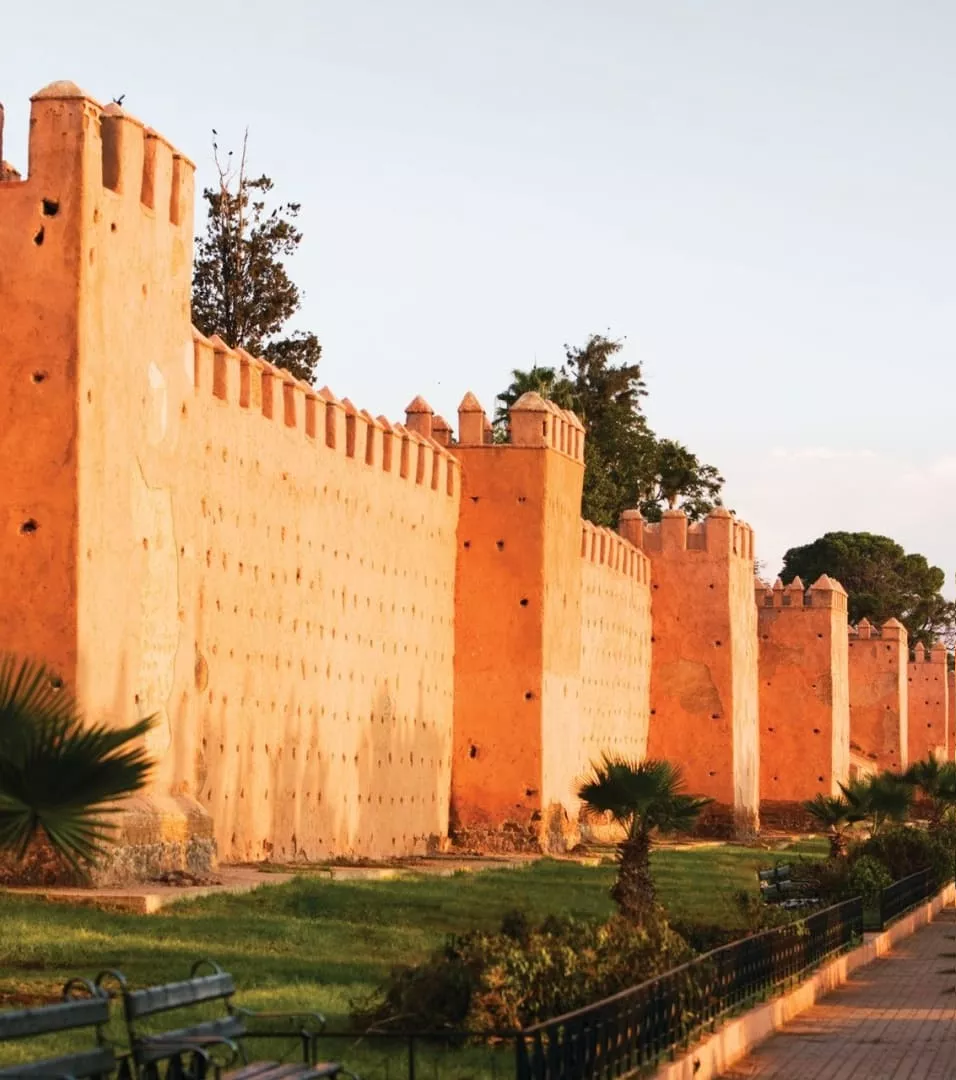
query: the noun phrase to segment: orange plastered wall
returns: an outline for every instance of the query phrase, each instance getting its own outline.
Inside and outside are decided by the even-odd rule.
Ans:
[[[946,760],[953,760],[954,752],[954,743],[956,743],[956,671],[948,670],[947,675],[947,749]]]
[[[716,511],[704,522],[690,527],[681,511],[667,511],[659,526],[645,526],[642,545],[651,562],[652,655],[651,710],[648,756],[682,763],[689,789],[745,814],[755,814],[758,806],[758,759],[757,617],[753,596],[753,537],[750,528],[723,511]]]
[[[801,801],[819,794],[839,794],[839,782],[846,782],[849,774],[849,691],[846,593],[828,580],[805,592],[798,580],[784,590],[779,581],[774,590],[757,589],[760,648],[760,721],[761,801]]]
[[[81,223],[89,210],[84,178],[89,165],[84,133],[91,120],[87,110],[70,108],[56,98],[35,100],[32,110],[28,180],[0,182],[0,461],[4,470],[0,491],[0,578],[4,600],[0,614],[0,652],[9,650],[47,662],[70,684],[76,681],[77,580],[75,572],[78,544],[78,309],[82,235]]]
[[[879,629],[872,627],[865,619],[849,632],[850,727],[851,747],[874,763],[877,770],[906,768],[908,762],[908,699],[906,630],[894,619]]]
[[[941,760],[946,760],[948,753],[948,727],[949,697],[946,647],[940,646],[928,652],[918,644],[907,666],[908,682],[907,692],[908,704],[908,756],[910,762],[925,760],[931,753]]]
[[[604,751],[641,761],[646,755],[650,704],[650,658],[651,654],[650,565],[646,556],[613,532],[582,523],[582,591],[580,671],[580,755],[587,764],[598,759]]]
[[[294,381],[259,361],[194,335],[190,325],[192,165],[157,135],[114,108],[104,110],[70,84],[56,84],[34,100],[28,181],[0,183],[0,335],[6,408],[15,404],[16,424],[4,425],[5,461],[18,460],[0,486],[9,618],[0,624],[0,648],[40,654],[75,681],[81,705],[92,719],[122,722],[153,714],[158,720],[147,744],[157,763],[151,795],[193,796],[211,814],[222,858],[319,857],[333,853],[384,855],[418,849],[424,839],[446,832],[451,759],[455,539],[460,485],[457,462],[432,440],[389,426]]]
[[[189,431],[187,457],[200,462],[193,482],[174,491],[174,513],[188,530],[180,555],[181,591],[188,596],[186,623],[196,642],[194,667],[174,692],[174,728],[184,731],[173,776],[181,775],[195,759],[199,798],[215,817],[217,834],[235,856],[250,857],[270,850],[281,856],[351,852],[382,855],[420,849],[423,840],[446,833],[452,749],[455,537],[459,494],[458,463],[433,443],[311,392],[244,357],[197,342],[198,391],[181,426]]]
[[[508,446],[455,447],[463,470],[456,585],[456,661],[453,798],[457,820],[463,825],[494,824],[513,819],[525,821],[541,807],[542,741],[541,715],[544,607],[544,571],[542,550],[544,544],[547,456],[534,450]]]

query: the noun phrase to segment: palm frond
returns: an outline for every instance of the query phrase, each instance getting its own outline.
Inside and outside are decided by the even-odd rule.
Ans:
[[[110,831],[107,819],[114,809],[111,803],[144,787],[152,766],[141,740],[154,724],[153,717],[119,728],[100,724],[84,726],[71,696],[57,686],[43,667],[27,663],[18,664],[8,658],[0,662],[0,844],[22,858],[32,842],[44,834],[53,848],[75,867],[100,853]]]
[[[658,828],[667,831],[691,826],[702,808],[711,801],[683,794],[684,781],[680,767],[668,761],[651,759],[640,762],[604,753],[597,763],[592,763],[590,775],[578,786],[578,798],[582,801],[586,817],[609,814],[616,822],[629,827],[637,821],[646,829]]]

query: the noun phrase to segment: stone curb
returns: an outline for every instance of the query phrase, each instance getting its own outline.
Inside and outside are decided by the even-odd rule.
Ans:
[[[747,1055],[756,1045],[770,1037],[796,1016],[813,1006],[819,998],[845,983],[853,972],[889,952],[893,946],[933,920],[944,907],[951,906],[956,898],[956,885],[950,883],[932,899],[901,918],[884,932],[866,935],[862,945],[825,965],[793,990],[730,1021],[678,1059],[659,1068],[653,1075],[656,1080],[713,1080]]]

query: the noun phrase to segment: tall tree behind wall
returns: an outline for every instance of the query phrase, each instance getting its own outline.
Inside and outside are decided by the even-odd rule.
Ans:
[[[535,367],[529,371],[513,370],[511,385],[499,395],[494,424],[498,442],[507,438],[508,410],[524,392],[534,391],[577,414],[586,430],[583,515],[598,524],[615,527],[622,510],[638,507],[647,520],[658,521],[664,508],[680,504],[692,521],[701,518],[718,503],[723,480],[714,466],[704,464],[681,443],[657,437],[648,425],[641,403],[647,393],[640,364],[614,363],[624,343],[593,333],[582,348],[565,346],[565,360],[560,369]]]
[[[202,191],[207,210],[205,235],[197,238],[193,280],[192,319],[204,335],[218,334],[229,345],[262,357],[305,381],[313,383],[322,349],[315,333],[287,330],[287,323],[300,309],[303,295],[287,273],[284,260],[293,255],[304,237],[295,224],[302,205],[290,201],[271,208],[266,204],[275,184],[266,174],[252,179],[246,174],[248,131],[245,136],[239,165],[234,165],[231,150],[223,160],[214,134],[213,150],[219,185]]]
[[[906,627],[911,647],[918,642],[929,648],[939,638],[952,650],[956,633],[956,606],[940,594],[945,582],[944,570],[929,564],[924,555],[906,553],[903,547],[888,537],[869,533],[830,532],[809,544],[789,549],[784,556],[781,577],[786,584],[798,575],[807,586],[824,573],[839,580],[848,593],[849,621],[854,624],[865,618],[878,626],[891,617],[898,619]]]

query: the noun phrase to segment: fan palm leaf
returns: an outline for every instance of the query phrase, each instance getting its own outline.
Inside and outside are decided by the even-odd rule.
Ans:
[[[629,917],[640,919],[654,904],[654,888],[649,865],[650,835],[654,829],[665,832],[692,828],[701,810],[712,800],[686,795],[683,790],[683,778],[679,766],[663,760],[635,761],[605,753],[598,762],[592,764],[590,773],[579,785],[577,794],[582,803],[584,817],[609,816],[626,830],[626,837],[618,846],[618,875],[611,892],[622,913]]]
[[[0,846],[22,859],[33,842],[45,834],[52,848],[76,868],[100,854],[110,834],[109,816],[116,811],[113,802],[144,787],[152,765],[140,741],[153,725],[152,717],[121,728],[83,724],[73,698],[43,666],[8,658],[0,659]]]

